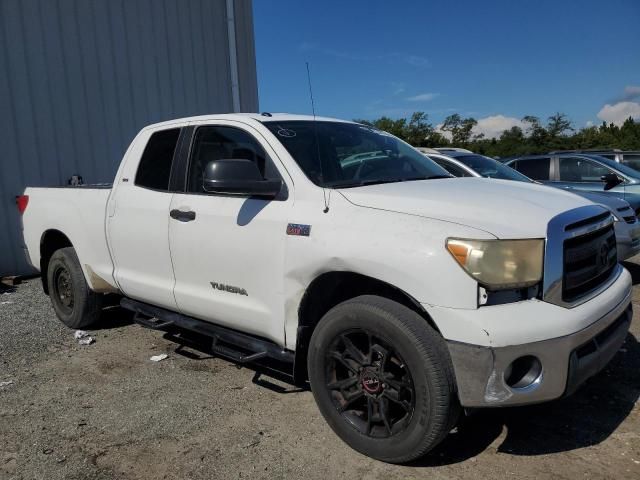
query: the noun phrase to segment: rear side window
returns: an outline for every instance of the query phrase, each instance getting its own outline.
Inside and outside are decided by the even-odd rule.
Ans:
[[[537,158],[539,159],[519,160],[517,161],[515,167],[521,173],[532,179],[542,181],[549,181],[550,158]]]
[[[623,161],[622,159],[623,164],[636,170],[640,170],[640,154],[634,154],[624,154],[623,157]]]
[[[156,190],[169,191],[169,181],[173,157],[179,137],[180,128],[155,132],[150,138],[142,155],[135,179],[135,185],[142,187]]]

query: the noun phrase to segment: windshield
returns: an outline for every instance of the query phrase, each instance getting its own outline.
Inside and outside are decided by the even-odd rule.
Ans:
[[[264,122],[265,126],[275,135],[302,169],[309,179],[319,186],[333,188],[345,188],[370,184],[452,177],[444,169],[409,145],[388,133],[363,125],[339,122],[304,121]]]
[[[629,167],[623,164],[619,163],[615,161],[599,155],[582,155],[588,158],[592,158],[629,177],[633,179],[637,179],[640,178],[640,172]]]
[[[493,159],[481,155],[471,154],[472,155],[455,156],[456,160],[460,161],[475,171],[483,177],[488,178],[500,179],[527,182],[532,182],[532,180],[515,170]]]

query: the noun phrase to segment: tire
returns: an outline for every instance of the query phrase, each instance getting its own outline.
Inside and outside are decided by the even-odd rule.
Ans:
[[[307,360],[311,387],[320,411],[334,432],[352,448],[372,458],[391,463],[405,463],[423,456],[441,442],[456,424],[460,410],[456,392],[452,365],[447,347],[441,336],[418,314],[404,306],[384,298],[373,296],[360,296],[337,305],[320,320],[311,338]]]
[[[86,281],[74,248],[68,247],[57,250],[51,257],[47,271],[47,280],[49,288],[49,294],[55,311],[59,319],[67,326],[74,329],[89,327],[98,320],[101,312],[103,296],[91,291]]]

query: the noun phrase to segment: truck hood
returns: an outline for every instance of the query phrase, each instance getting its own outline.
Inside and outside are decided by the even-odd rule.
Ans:
[[[551,218],[565,211],[587,205],[594,204],[588,200],[566,191],[537,184],[502,180],[468,177],[469,178],[452,178],[373,185],[339,190],[348,201],[358,206],[413,215],[461,224],[490,233],[498,238],[545,238],[547,230],[547,224]]]

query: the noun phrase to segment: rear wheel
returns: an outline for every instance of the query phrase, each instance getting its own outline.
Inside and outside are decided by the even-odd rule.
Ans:
[[[350,446],[364,454],[380,460],[395,463],[407,462],[425,454],[439,443],[454,426],[460,410],[455,391],[455,383],[448,351],[442,338],[415,312],[395,302],[375,296],[362,296],[345,302],[335,307],[324,316],[313,333],[308,356],[308,367],[311,386],[319,409],[333,430]]]
[[[49,288],[49,294],[55,311],[59,319],[68,327],[77,329],[87,327],[96,322],[100,315],[103,296],[91,291],[86,281],[76,254],[72,246],[57,250],[51,257],[47,271],[47,280]]]

